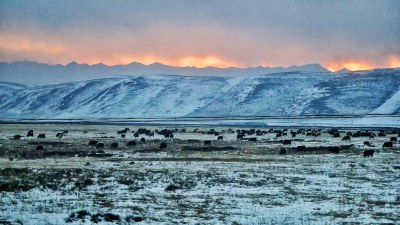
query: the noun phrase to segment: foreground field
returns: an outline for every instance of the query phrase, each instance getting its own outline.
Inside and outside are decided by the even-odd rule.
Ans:
[[[320,136],[309,136],[300,132],[296,137],[288,136],[277,137],[275,132],[265,132],[261,135],[248,135],[244,138],[257,138],[255,142],[247,139],[237,140],[236,129],[214,128],[218,135],[205,133],[211,128],[186,128],[184,133],[180,127],[171,139],[155,133],[152,137],[146,135],[132,136],[139,127],[130,127],[124,139],[116,132],[126,128],[117,126],[51,125],[10,125],[0,126],[0,224],[223,224],[327,224],[338,223],[367,224],[396,224],[400,219],[400,147],[396,140],[392,148],[382,148],[383,143],[398,136],[398,132],[386,131],[384,136],[369,137],[352,137],[350,141],[342,141],[342,137],[349,131],[355,134],[355,130],[339,130],[341,138],[335,138],[324,130],[316,131]],[[90,139],[104,143],[105,147],[100,149],[88,146]],[[334,154],[328,151],[328,146],[340,146],[340,154]],[[367,149],[376,151],[373,157],[363,158],[363,152]],[[69,132],[60,139],[54,136],[65,130]],[[136,146],[125,146],[129,140],[137,140]],[[29,129],[34,130],[34,137],[25,137]],[[37,139],[38,133],[46,133],[46,139]],[[167,148],[159,149],[160,142],[166,142]],[[296,146],[306,146],[307,150],[297,151]],[[283,145],[282,140],[292,140],[291,145]],[[13,140],[15,134],[23,135],[20,140]],[[211,140],[211,146],[205,146],[203,140]],[[371,142],[372,147],[364,146],[364,141]],[[118,143],[118,148],[111,148],[111,143]],[[282,148],[286,149],[286,155],[279,154]],[[38,145],[43,146],[43,150],[35,150]],[[151,130],[164,128],[146,127]],[[142,137],[146,139],[143,143],[139,142]],[[222,135],[223,140],[216,140]]]

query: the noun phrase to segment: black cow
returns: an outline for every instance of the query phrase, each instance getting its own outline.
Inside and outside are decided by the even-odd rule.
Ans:
[[[111,146],[111,148],[115,149],[118,148],[118,143],[112,143]]]
[[[385,136],[387,135],[384,133],[378,133],[379,138],[380,137]]]
[[[372,147],[371,143],[368,141],[364,141],[364,146]]]
[[[238,134],[236,138],[239,140],[244,138],[244,135],[242,135]]]
[[[306,150],[306,146],[298,146],[297,145],[296,150],[301,151],[302,151]]]
[[[276,136],[276,138],[281,137],[283,135],[281,133],[277,133]]]
[[[37,147],[36,145],[36,150],[43,150],[44,149],[42,145],[38,145]]]
[[[333,137],[340,137],[340,133],[335,133],[334,132]]]
[[[33,137],[33,130],[29,130],[27,134],[27,137]]]
[[[98,142],[94,140],[90,140],[92,141],[89,141],[88,145],[91,146],[96,146]]]
[[[257,138],[255,137],[251,137],[253,138],[249,138],[248,141],[255,142],[257,141]]]
[[[389,148],[393,147],[393,142],[385,142],[382,147],[385,148]]]
[[[125,138],[126,136],[126,134],[121,134],[121,138]]]
[[[363,154],[363,157],[373,157],[374,151],[375,150],[365,150]]]
[[[390,137],[390,141],[394,142],[397,141],[397,137]]]
[[[45,134],[39,134],[37,138],[45,138],[46,137]]]
[[[217,140],[223,140],[223,136],[218,136]]]
[[[285,155],[287,151],[287,150],[283,148],[281,149],[280,150],[279,154],[281,155]]]
[[[63,137],[63,133],[58,133],[57,132],[56,137],[61,138]]]
[[[166,149],[167,147],[167,143],[163,142],[161,142],[159,148],[162,149]]]
[[[351,140],[350,136],[347,135],[343,137],[342,140],[342,141],[349,140],[350,141]]]
[[[211,140],[206,140],[202,143],[204,143],[204,145],[211,146]]]
[[[328,148],[331,153],[335,154],[339,154],[340,148],[341,147],[335,146],[331,147]]]
[[[283,140],[283,145],[291,145],[291,140]]]
[[[63,133],[65,135],[66,135],[70,132],[68,130],[64,130]]]
[[[145,138],[141,138],[140,141],[141,143],[145,143],[146,142]]]
[[[104,143],[97,143],[96,148],[104,148]]]
[[[12,139],[16,140],[20,140],[22,136],[20,135],[14,135]]]
[[[135,146],[136,145],[136,141],[128,141],[127,146]]]

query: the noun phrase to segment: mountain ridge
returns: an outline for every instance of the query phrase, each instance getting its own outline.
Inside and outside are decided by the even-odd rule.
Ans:
[[[306,64],[301,66],[279,67],[258,67],[242,68],[230,67],[226,68],[208,67],[201,68],[193,67],[181,67],[165,65],[157,62],[149,65],[145,65],[137,62],[133,62],[125,65],[119,65],[109,66],[102,64],[80,64],[74,61],[65,65],[57,64],[52,65],[30,61],[18,61],[14,62],[0,62],[0,81],[19,83],[30,86],[64,83],[76,81],[83,81],[88,79],[103,78],[125,75],[137,76],[146,75],[156,75],[160,74],[188,76],[217,76],[226,77],[249,76],[254,76],[282,72],[324,72],[331,73],[319,64]]]
[[[156,117],[209,116],[244,116],[277,115],[284,116],[307,115],[319,115],[366,114],[376,112],[387,114],[400,113],[400,69],[376,69],[374,70],[335,74],[326,73],[292,72],[278,73],[245,77],[186,76],[172,75],[130,76],[102,78],[58,84],[30,87],[16,86],[8,83],[0,83],[1,88],[0,97],[0,118],[79,118],[83,116],[92,118],[123,117],[141,118]]]

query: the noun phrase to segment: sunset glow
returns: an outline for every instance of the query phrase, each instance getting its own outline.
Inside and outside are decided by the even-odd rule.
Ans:
[[[341,69],[345,68],[351,71],[366,70],[374,68],[371,64],[365,62],[355,61],[346,61],[342,62],[331,62],[324,65],[325,68],[333,72],[335,72]]]

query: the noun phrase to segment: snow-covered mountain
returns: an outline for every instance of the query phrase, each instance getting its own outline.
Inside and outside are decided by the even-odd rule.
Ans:
[[[284,115],[325,114],[333,114],[400,113],[400,69],[379,69],[367,71],[334,74],[330,73],[288,72],[246,77],[211,77],[162,75],[152,76],[132,76],[107,78],[44,86],[28,87],[7,83],[0,83],[0,118],[62,118],[127,117],[160,117],[193,116]]]
[[[295,71],[304,72],[330,72],[318,64],[309,64],[301,66],[293,66],[285,68],[281,67],[266,67],[244,68],[222,68],[208,67],[204,68],[188,67],[179,67],[169,66],[158,63],[154,63],[150,65],[146,65],[135,62],[130,64],[124,65],[107,66],[103,64],[99,64],[91,65],[72,62],[66,65],[51,65],[26,61],[9,63],[5,62],[0,62],[0,81],[18,83],[30,86],[55,84],[62,83],[88,80],[89,79],[95,79],[113,77],[124,75],[136,76],[165,74],[169,75],[200,76],[221,76],[225,77],[250,76],[282,72],[291,72]]]

